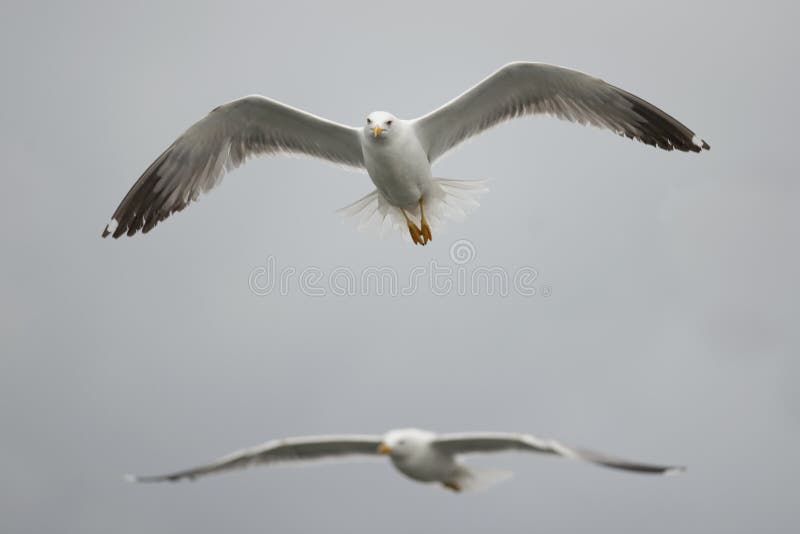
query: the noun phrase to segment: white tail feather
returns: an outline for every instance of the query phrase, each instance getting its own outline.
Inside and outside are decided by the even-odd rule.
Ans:
[[[461,474],[456,481],[462,491],[483,491],[496,484],[509,479],[514,475],[511,471],[486,468],[463,467]]]
[[[426,218],[433,234],[442,232],[447,220],[463,221],[467,214],[479,206],[478,197],[488,191],[485,180],[478,181],[454,180],[433,178],[434,188],[424,197],[424,206]],[[397,230],[405,239],[409,238],[405,219],[400,209],[391,204],[376,190],[338,211],[347,217],[355,219],[359,230],[376,233],[382,238],[388,231]],[[419,207],[405,210],[418,225],[420,220]]]

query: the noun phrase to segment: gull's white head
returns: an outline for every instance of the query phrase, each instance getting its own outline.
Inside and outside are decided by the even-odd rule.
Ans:
[[[385,434],[378,448],[378,453],[389,455],[396,458],[410,456],[418,452],[429,444],[435,437],[434,433],[417,429],[401,429],[399,430],[393,430]]]
[[[368,115],[365,122],[364,131],[366,136],[375,139],[384,139],[391,134],[393,126],[396,126],[397,120],[393,115],[387,112],[379,111],[375,111]]]

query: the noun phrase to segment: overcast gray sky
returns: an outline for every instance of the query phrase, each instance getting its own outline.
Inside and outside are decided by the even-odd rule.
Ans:
[[[299,2],[76,2],[6,2],[0,26],[0,59],[4,70],[0,116],[0,270],[0,532],[114,532],[476,532],[785,533],[797,528],[800,422],[797,308],[799,293],[797,144],[797,10],[792,3],[645,2],[490,2],[479,8],[421,2],[306,5]],[[258,92],[331,119],[355,125],[376,108],[410,119],[437,107],[510,60],[548,61],[585,70],[639,95],[674,115],[709,141],[713,150],[700,155],[663,152],[604,132],[540,117],[495,128],[435,166],[435,175],[463,179],[489,178],[491,190],[478,211],[424,248],[363,235],[333,212],[373,189],[368,178],[318,161],[277,157],[255,161],[229,175],[221,187],[143,237],[102,241],[99,232],[141,171],[185,128],[219,103]],[[274,437],[335,432],[380,432],[402,425],[445,431],[520,430],[645,461],[688,464],[685,477],[642,477],[530,454],[475,458],[474,463],[515,470],[517,477],[482,494],[457,495],[406,480],[381,463],[250,470],[177,485],[125,485],[123,472],[151,473],[187,467]],[[451,266],[450,245],[467,238],[477,254],[466,267],[536,268],[538,295],[436,295],[425,286],[410,296],[368,295],[314,298],[299,290],[257,297],[247,285],[251,272],[273,256],[280,267],[332,269],[391,265],[401,278],[432,261]]]

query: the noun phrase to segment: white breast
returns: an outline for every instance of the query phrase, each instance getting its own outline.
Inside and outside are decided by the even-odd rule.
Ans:
[[[458,466],[455,461],[451,456],[438,453],[430,448],[426,447],[422,452],[406,457],[392,458],[393,465],[401,472],[412,479],[425,482],[442,481],[451,480],[458,471]]]
[[[430,163],[411,126],[401,121],[397,121],[391,132],[383,138],[375,139],[365,134],[362,138],[362,145],[365,163],[368,173],[379,192],[394,206],[406,209],[415,209],[422,196],[430,190],[432,184]]]

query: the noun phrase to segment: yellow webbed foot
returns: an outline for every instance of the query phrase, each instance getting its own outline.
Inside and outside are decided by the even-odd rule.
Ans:
[[[422,223],[421,232],[422,236],[425,240],[425,243],[429,242],[427,241],[432,241],[432,236],[430,227],[427,222],[423,218]]]
[[[406,220],[409,232],[411,236],[414,243],[424,246],[427,242],[427,240],[424,236],[423,232],[408,216],[405,211],[406,210],[401,210]]]
[[[422,244],[425,244],[429,241],[432,241],[432,235],[430,227],[425,217],[424,208],[422,199],[420,199],[419,203],[421,219],[421,230],[422,236],[426,242]]]
[[[426,243],[420,230],[415,224],[409,222],[408,229],[413,241],[416,244],[423,245],[423,247]]]
[[[442,485],[446,488],[451,490],[455,492],[461,492],[461,486],[457,483],[450,481],[445,481],[447,482],[442,482]]]

